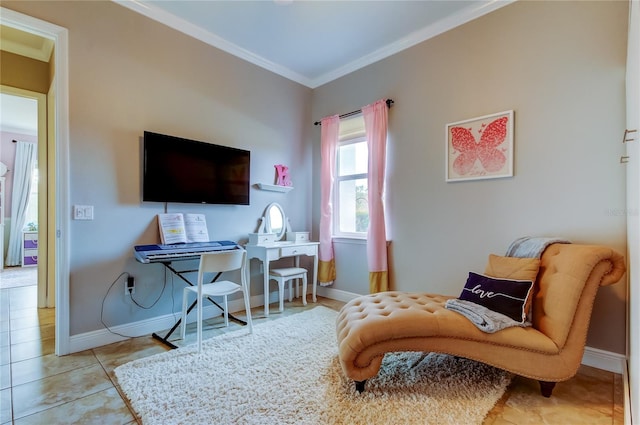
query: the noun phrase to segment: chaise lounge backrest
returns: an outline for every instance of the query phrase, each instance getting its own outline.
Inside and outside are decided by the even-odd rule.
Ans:
[[[541,264],[532,306],[532,323],[535,328],[549,337],[561,351],[576,343],[584,346],[593,304],[598,287],[613,284],[620,280],[625,272],[624,258],[615,250],[602,246],[571,244],[553,244],[546,249],[541,258]],[[579,350],[581,356],[583,350]]]

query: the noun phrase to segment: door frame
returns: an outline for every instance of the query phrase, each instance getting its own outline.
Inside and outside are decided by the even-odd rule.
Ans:
[[[55,215],[55,227],[49,230],[49,234],[54,234],[54,242],[50,241],[49,257],[53,256],[54,260],[48,267],[55,278],[55,303],[56,307],[55,342],[55,354],[59,356],[70,353],[69,257],[69,236],[70,220],[69,183],[69,112],[68,29],[0,6],[0,24],[19,29],[54,41],[54,77],[48,94],[49,102],[49,117],[54,116],[48,123],[48,146],[55,159],[52,167],[50,162],[49,176],[55,176],[49,179],[47,192],[54,194],[48,203],[48,215]]]

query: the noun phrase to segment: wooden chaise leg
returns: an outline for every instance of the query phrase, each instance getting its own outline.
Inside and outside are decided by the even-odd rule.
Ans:
[[[555,382],[539,381],[540,385],[541,393],[544,397],[549,398],[551,395],[554,388],[556,384]]]
[[[364,391],[366,380],[362,380],[364,381],[354,381],[355,383],[355,387],[358,393],[362,393]]]

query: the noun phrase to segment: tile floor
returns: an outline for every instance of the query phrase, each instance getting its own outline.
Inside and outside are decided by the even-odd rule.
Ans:
[[[0,289],[0,424],[134,424],[139,422],[119,390],[113,372],[114,368],[131,360],[165,351],[166,347],[150,337],[140,337],[58,358],[54,353],[54,310],[36,308],[36,287],[33,285]],[[620,425],[624,424],[623,411],[622,379],[619,375],[584,366],[572,380],[557,385],[551,398],[547,399],[540,396],[537,382],[516,377],[502,398],[485,418],[484,425],[523,424],[606,424]],[[254,323],[293,314],[316,305],[310,302],[305,308],[298,299],[286,304],[284,314],[273,313],[268,319],[263,318],[262,308],[253,309]],[[239,327],[233,323],[225,330],[219,317],[207,323],[205,336],[212,336]],[[343,303],[320,297],[318,303],[337,310]],[[184,344],[195,342],[195,332],[190,331]],[[180,345],[184,342],[174,341]]]

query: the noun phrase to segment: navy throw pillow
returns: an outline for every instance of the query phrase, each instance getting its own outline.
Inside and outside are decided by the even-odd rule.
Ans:
[[[461,294],[459,299],[469,301],[483,306],[491,310],[507,316],[518,322],[523,323],[526,319],[527,313],[525,309],[528,298],[532,295],[533,282],[517,280],[501,279],[478,274],[473,272],[469,272],[469,276]]]

